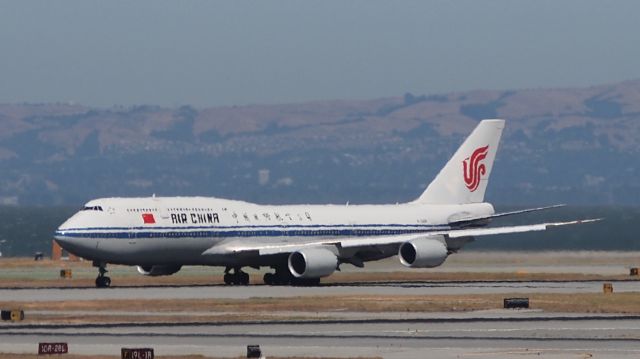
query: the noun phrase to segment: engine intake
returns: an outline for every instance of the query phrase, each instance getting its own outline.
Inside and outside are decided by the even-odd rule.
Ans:
[[[181,269],[181,265],[153,265],[149,266],[137,266],[137,271],[141,274],[149,276],[158,276],[171,275],[177,272]]]
[[[322,248],[310,248],[294,252],[289,255],[288,262],[288,268],[292,275],[297,278],[318,278],[331,275],[336,270],[338,263],[338,258],[332,251]]]
[[[447,249],[444,243],[439,240],[431,238],[421,238],[405,242],[400,246],[398,255],[401,263],[407,267],[416,268],[432,268],[441,265],[446,259],[448,255]]]

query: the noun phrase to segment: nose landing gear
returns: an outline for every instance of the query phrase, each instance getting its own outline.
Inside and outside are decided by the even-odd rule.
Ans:
[[[95,286],[98,288],[106,288],[110,287],[111,283],[111,281],[110,277],[104,275],[108,272],[106,269],[106,264],[104,263],[98,263],[94,262],[92,266],[100,268],[99,269],[99,274],[95,281]]]

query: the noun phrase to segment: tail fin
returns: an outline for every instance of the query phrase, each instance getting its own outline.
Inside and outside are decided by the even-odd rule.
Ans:
[[[483,202],[486,189],[493,165],[505,121],[497,119],[481,121],[419,198],[413,203],[438,204],[462,204]]]

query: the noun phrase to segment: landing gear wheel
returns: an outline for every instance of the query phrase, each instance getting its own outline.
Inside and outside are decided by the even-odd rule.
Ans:
[[[229,267],[225,272],[223,279],[226,285],[248,285],[250,281],[250,276],[246,273],[241,271],[240,268],[234,268],[233,274],[229,272]]]
[[[111,281],[110,277],[104,276],[100,276],[96,278],[95,284],[97,288],[106,288],[110,287]]]
[[[265,284],[270,285],[278,285],[307,286],[318,286],[320,283],[320,278],[298,278],[293,275],[286,266],[280,266],[276,267],[271,267],[275,269],[275,273],[266,273],[263,278]]]
[[[304,286],[318,286],[320,283],[320,278],[306,278],[303,283]]]
[[[276,274],[275,284],[278,285],[286,285],[290,284],[291,280],[292,279],[288,277],[290,276],[282,275],[278,275]]]
[[[287,266],[283,266],[281,267],[276,267],[275,269],[274,280],[275,285],[291,285],[297,280],[289,270]]]
[[[266,273],[263,278],[264,283],[267,285],[273,285],[275,284],[276,276],[272,273]]]
[[[111,279],[104,275],[108,272],[106,269],[106,263],[102,263],[93,261],[93,265],[94,267],[98,267],[99,271],[98,277],[96,278],[95,283],[96,287],[99,288],[106,288],[110,287],[111,283]]]
[[[320,278],[294,278],[291,283],[292,286],[315,286],[319,285],[320,281]]]
[[[244,272],[240,271],[237,273],[237,277],[238,279],[237,284],[241,285],[245,285],[245,286],[249,284],[250,278],[248,274]]]

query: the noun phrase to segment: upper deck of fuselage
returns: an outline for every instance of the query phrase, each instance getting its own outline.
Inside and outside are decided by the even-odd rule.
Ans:
[[[493,207],[487,203],[464,205],[430,205],[411,203],[386,205],[376,204],[354,205],[347,204],[339,205],[334,204],[322,205],[301,204],[289,205],[263,205],[242,201],[208,197],[150,197],[122,198],[114,197],[91,200],[77,213],[61,226],[60,230],[75,228],[170,228],[197,227],[301,227],[335,225],[349,226],[376,225],[404,225],[419,226],[448,224],[452,218],[493,214]]]

